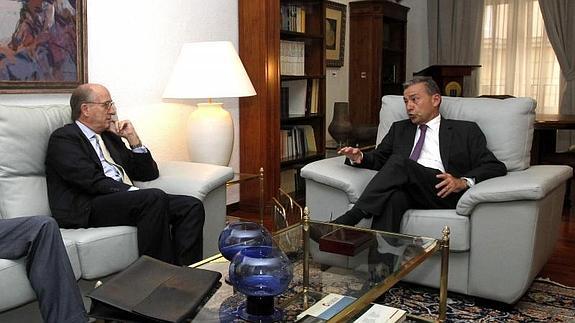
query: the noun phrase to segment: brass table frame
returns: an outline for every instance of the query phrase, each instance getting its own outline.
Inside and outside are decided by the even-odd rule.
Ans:
[[[409,268],[403,271],[398,275],[394,275],[384,282],[368,291],[353,303],[361,306],[349,306],[335,316],[328,320],[328,322],[348,322],[355,315],[370,304],[375,299],[388,290],[421,263],[439,250],[441,254],[440,288],[439,303],[439,313],[436,322],[445,322],[446,318],[449,256],[450,230],[448,226],[445,226],[442,231],[442,239],[438,241],[434,250],[425,257],[418,260]],[[310,214],[309,210],[306,206],[301,213],[301,223],[304,252],[303,271],[303,289],[302,293],[304,306],[308,308],[309,292],[310,294],[309,284],[310,234],[309,230],[310,226]],[[275,199],[276,208],[281,211],[286,212],[285,208]],[[290,199],[290,208],[298,207],[301,208],[296,202]],[[418,317],[413,318],[422,321],[426,321],[425,319]],[[284,193],[280,189],[280,194]]]

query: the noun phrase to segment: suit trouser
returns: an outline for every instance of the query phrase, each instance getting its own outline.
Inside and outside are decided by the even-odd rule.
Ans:
[[[137,227],[139,255],[147,255],[166,262],[179,265],[189,265],[202,259],[203,239],[203,228],[205,217],[203,205],[201,201],[191,196],[175,195],[168,194],[159,189],[143,189],[139,190],[102,195],[92,199],[92,209],[88,226],[100,227],[105,226],[128,225]]]
[[[82,299],[57,223],[53,218],[46,216],[34,216],[8,219],[0,219],[0,258],[9,259],[16,259],[26,256],[26,267],[29,280],[37,296],[43,320],[49,323],[88,322]]]
[[[392,155],[369,183],[354,206],[367,213],[368,216],[373,216],[372,229],[393,232],[399,232],[402,217],[405,211],[411,208],[426,209],[454,209],[463,192],[453,193],[444,198],[436,196],[439,191],[435,186],[441,181],[435,176],[442,173],[436,169],[425,167],[407,158],[397,155]]]

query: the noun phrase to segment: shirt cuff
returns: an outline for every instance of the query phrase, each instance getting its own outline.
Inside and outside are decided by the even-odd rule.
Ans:
[[[132,186],[127,190],[130,191],[135,191],[139,190],[139,188],[134,186]]]
[[[470,188],[474,186],[475,184],[475,179],[473,178],[462,177],[467,183],[467,187]]]
[[[141,146],[139,147],[134,148],[133,147],[132,152],[137,153],[147,153],[148,151],[146,147],[145,146]]]
[[[355,164],[357,163],[352,160],[348,158],[349,159],[351,164],[353,165],[357,165]],[[363,152],[360,151],[361,157],[360,155],[360,160],[363,160]]]

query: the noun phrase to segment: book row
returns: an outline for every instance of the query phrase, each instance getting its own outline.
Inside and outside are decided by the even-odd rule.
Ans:
[[[304,156],[310,153],[317,152],[316,140],[313,127],[310,125],[299,125],[297,126],[285,127],[280,130],[280,134],[281,146],[280,155],[282,159]]]
[[[280,73],[283,75],[301,76],[305,75],[305,42],[294,41],[280,40]]]
[[[305,31],[305,25],[306,11],[303,7],[291,4],[293,5],[283,5],[280,7],[281,23],[281,29],[283,30],[304,33]]]

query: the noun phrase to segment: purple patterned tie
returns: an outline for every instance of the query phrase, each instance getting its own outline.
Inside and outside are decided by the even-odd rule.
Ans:
[[[422,150],[423,144],[424,144],[426,131],[428,127],[428,126],[424,124],[419,126],[420,132],[420,136],[409,158],[410,159],[416,161],[418,160]]]

